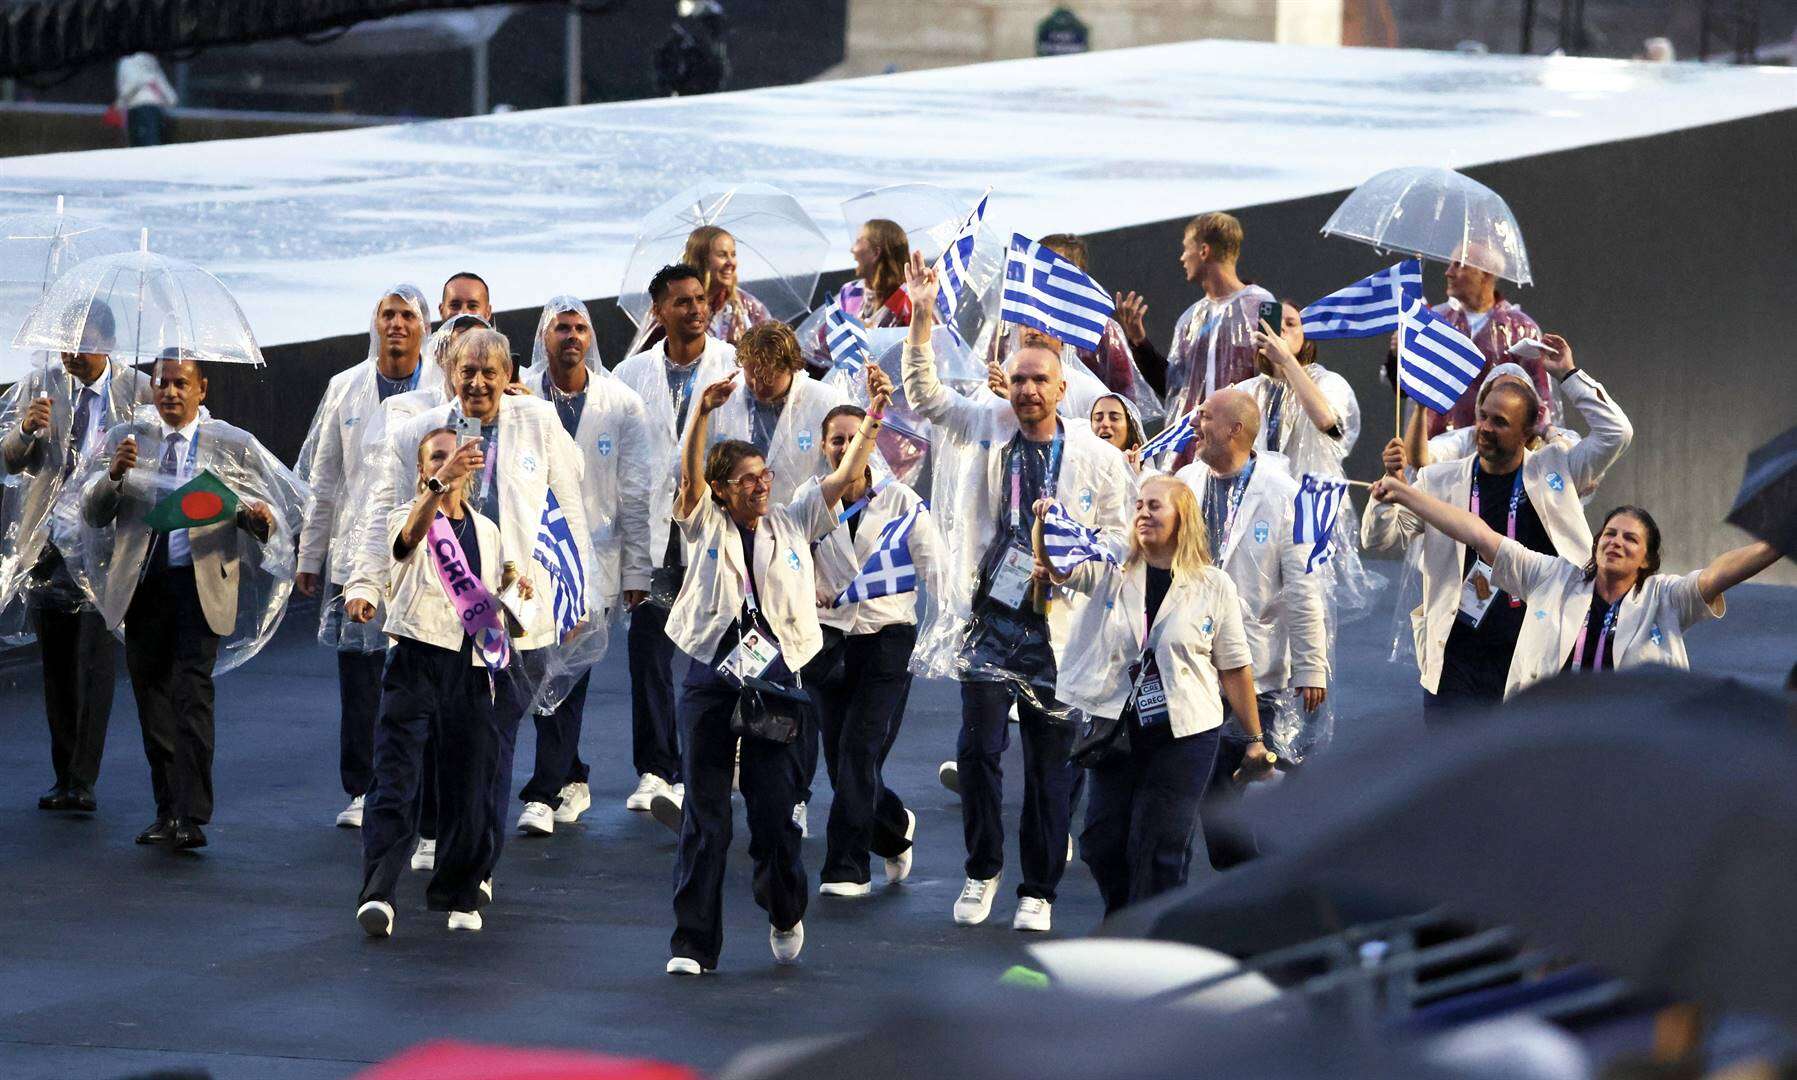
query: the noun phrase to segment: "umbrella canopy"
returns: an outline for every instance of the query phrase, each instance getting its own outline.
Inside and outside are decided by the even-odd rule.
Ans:
[[[698,227],[712,225],[728,231],[736,241],[738,288],[760,299],[775,320],[790,321],[807,314],[830,245],[823,232],[793,196],[764,182],[732,185],[698,184],[656,207],[642,221],[620,285],[618,305],[641,328],[651,305],[647,290],[650,279],[664,265],[681,262],[688,236]]]
[[[1404,167],[1381,172],[1354,189],[1320,230],[1327,236],[1341,236],[1367,243],[1378,249],[1473,266],[1520,285],[1532,284],[1529,262],[1520,228],[1506,202],[1489,188],[1453,170],[1436,167]]]
[[[29,314],[13,341],[15,348],[60,352],[101,351],[132,362],[150,362],[172,349],[199,362],[262,365],[264,361],[249,324],[235,298],[217,278],[190,262],[147,251],[147,233],[137,251],[99,256],[82,261],[56,279]]]
[[[1726,521],[1772,544],[1788,557],[1797,557],[1797,427],[1793,427],[1752,452],[1748,459],[1740,488]]]
[[[94,256],[127,252],[135,246],[135,239],[126,231],[64,215],[60,196],[54,213],[19,214],[0,221],[0,332],[16,332],[53,282],[73,266]],[[0,349],[0,384],[21,379],[38,360],[39,351],[8,346]]]

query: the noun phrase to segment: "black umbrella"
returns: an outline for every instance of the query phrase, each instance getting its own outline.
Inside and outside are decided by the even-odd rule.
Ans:
[[[1229,901],[1251,897],[1328,897],[1337,907],[1318,920],[1295,905],[1295,935],[1356,915],[1353,896],[1415,897],[1487,923],[1512,924],[1538,940],[1637,981],[1721,1005],[1797,1019],[1797,738],[1781,722],[1784,702],[1729,680],[1643,669],[1555,680],[1516,698],[1480,728],[1324,760],[1267,795],[1269,819],[1306,828],[1268,855],[1187,900],[1195,926],[1222,916]],[[1177,928],[1173,914],[1162,912],[1161,927]]]
[[[1797,557],[1797,427],[1793,427],[1751,452],[1749,456],[1740,488],[1726,521],[1772,544],[1789,557]]]

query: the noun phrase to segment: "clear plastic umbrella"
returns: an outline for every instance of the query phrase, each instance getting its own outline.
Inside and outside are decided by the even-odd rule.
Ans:
[[[0,221],[0,332],[15,332],[57,278],[81,261],[97,256],[130,251],[135,244],[128,231],[65,216],[60,195],[54,213],[19,214]],[[0,344],[0,383],[13,383],[25,377],[42,360],[40,351],[13,347]]]
[[[1453,170],[1436,167],[1404,167],[1381,172],[1354,189],[1320,230],[1325,235],[1353,238],[1379,249],[1472,266],[1524,286],[1533,282],[1521,231],[1507,203],[1493,190]]]
[[[29,314],[13,342],[15,348],[61,352],[104,346],[99,350],[130,362],[149,362],[171,349],[187,358],[206,363],[264,364],[262,355],[245,316],[233,296],[217,278],[192,263],[148,251],[147,229],[136,251],[99,256],[82,261],[56,279]]]
[[[794,196],[763,182],[732,185],[697,184],[652,210],[642,221],[620,285],[619,306],[641,328],[651,305],[646,287],[660,267],[681,261],[689,234],[698,227],[712,224],[729,232],[736,242],[739,288],[761,301],[774,319],[789,322],[808,313],[830,242]]]

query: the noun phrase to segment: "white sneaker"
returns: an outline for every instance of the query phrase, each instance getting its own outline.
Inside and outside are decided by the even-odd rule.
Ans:
[[[493,879],[489,877],[481,882],[479,888],[488,903],[492,903],[494,896],[494,886]]]
[[[579,818],[592,805],[589,785],[584,782],[566,784],[559,794],[559,804],[553,812],[553,819],[556,823],[569,824],[576,822]]]
[[[667,974],[674,975],[697,976],[702,975],[705,969],[697,961],[690,958],[675,956],[668,961],[665,970]]]
[[[914,848],[914,844],[899,855],[884,860],[886,879],[889,884],[896,884],[907,879],[912,867]],[[907,825],[904,838],[909,841],[914,838],[916,829],[916,818],[914,813],[907,808]]]
[[[638,785],[627,799],[625,805],[627,810],[635,812],[646,812],[650,810],[654,796],[667,790],[670,786],[662,778],[652,773],[645,773],[640,776]]]
[[[819,895],[843,898],[865,897],[871,894],[871,884],[865,882],[861,883],[847,882],[825,882],[820,885]]]
[[[682,790],[678,786],[656,793],[651,802],[650,813],[652,817],[677,835],[681,832],[684,800]]]
[[[526,804],[517,821],[517,827],[521,833],[528,835],[551,835],[555,829],[554,812],[548,804],[540,802],[531,802]]]
[[[1066,856],[1066,861],[1069,865],[1075,861],[1075,843],[1073,835],[1069,834],[1067,843]]]
[[[1052,903],[1036,897],[1022,897],[1019,902],[1013,921],[1013,930],[1032,932],[1048,932],[1051,928]]]
[[[808,821],[808,808],[806,802],[799,802],[793,807],[792,820],[799,830],[802,838],[809,838]]]
[[[369,937],[382,938],[391,936],[394,924],[394,911],[390,904],[384,901],[372,900],[359,905],[356,915],[357,922]]]
[[[481,914],[477,911],[467,912],[453,911],[448,914],[447,921],[447,928],[451,931],[479,932],[482,928],[483,922]]]
[[[358,795],[353,797],[349,804],[336,816],[335,823],[337,827],[346,828],[361,828],[363,820],[365,796]]]
[[[770,945],[776,963],[787,964],[795,962],[801,951],[804,943],[804,930],[802,922],[795,924],[790,930],[782,932],[770,925]]]
[[[411,859],[410,864],[412,871],[434,871],[434,855],[436,843],[434,839],[420,838]]]
[[[958,772],[958,764],[956,760],[947,760],[940,765],[938,771],[938,778],[944,788],[958,795],[960,791]]]
[[[964,887],[953,908],[953,918],[957,925],[978,925],[987,919],[1002,875],[989,879],[966,879]]]

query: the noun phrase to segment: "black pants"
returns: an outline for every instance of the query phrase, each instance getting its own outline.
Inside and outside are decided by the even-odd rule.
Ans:
[[[379,899],[392,904],[397,883],[410,855],[417,832],[418,794],[425,761],[436,761],[437,792],[432,800],[440,817],[434,872],[425,894],[431,910],[476,911],[484,899],[478,888],[494,859],[492,785],[499,752],[499,726],[485,668],[472,663],[469,648],[453,651],[402,638],[387,652],[382,684],[382,704],[374,735],[373,777],[365,805],[363,828],[363,879],[359,902]]]
[[[192,566],[153,570],[139,582],[126,615],[125,657],[138,711],[159,819],[183,819],[203,824],[210,820],[213,808],[214,692],[212,673],[220,642],[203,615]]]
[[[1437,728],[1478,721],[1503,704],[1501,689],[1496,695],[1447,688],[1438,694],[1425,691],[1423,717],[1426,727]]]
[[[166,114],[161,105],[141,105],[128,109],[126,115],[128,145],[132,147],[159,145],[163,143]]]
[[[728,649],[708,663],[694,659],[684,679],[679,707],[682,765],[686,789],[675,871],[673,903],[676,927],[670,941],[671,955],[688,957],[708,968],[716,966],[723,942],[722,891],[732,831],[731,783],[737,738],[729,729],[739,690],[715,671]],[[754,897],[775,928],[785,931],[803,919],[808,899],[799,828],[791,818],[801,782],[797,747],[745,736],[741,741],[740,782],[749,827]],[[779,661],[763,677],[790,684],[793,679]]]
[[[1052,902],[1066,863],[1066,847],[1077,768],[1068,759],[1077,730],[1073,724],[1058,722],[1036,706],[1010,682],[962,682],[963,720],[956,748],[967,856],[965,875],[982,880],[997,877],[1003,865],[1002,756],[1009,744],[1008,715],[1014,699],[1018,709],[1023,746],[1024,792],[1019,838],[1022,879],[1016,891],[1020,897],[1037,897]]]
[[[525,670],[540,670],[527,653],[514,653],[513,668],[493,678],[492,703],[494,723],[498,741],[496,766],[490,777],[489,796],[492,804],[491,827],[491,854],[482,876],[482,880],[493,875],[509,831],[508,813],[513,780],[513,770],[518,731],[532,695],[528,683],[535,683],[522,675]],[[439,803],[438,838],[441,844],[443,779],[440,773],[437,778]]]
[[[340,777],[344,792],[353,797],[367,794],[372,779],[374,730],[381,703],[381,687],[385,652],[338,651],[337,655],[340,696]]]
[[[1224,702],[1225,723],[1220,730],[1220,740],[1203,800],[1203,812],[1206,820],[1205,839],[1210,863],[1214,869],[1225,870],[1259,856],[1258,844],[1251,822],[1240,811],[1244,789],[1233,777],[1244,761],[1249,744],[1234,719],[1234,711]],[[1271,691],[1255,695],[1263,732],[1267,730],[1277,706],[1277,695]]]
[[[1195,832],[1200,826],[1200,808],[1218,751],[1219,729],[1213,729],[1145,749],[1133,748],[1129,755],[1090,770],[1089,799],[1080,840],[1080,855],[1090,868],[1108,914],[1186,883]]]
[[[551,715],[535,715],[536,741],[533,775],[518,796],[522,802],[541,802],[558,809],[560,805],[560,791],[566,784],[587,782],[591,771],[578,752],[585,703],[591,676],[590,669],[574,683],[565,699]]]
[[[114,693],[117,643],[95,610],[66,611],[52,606],[33,606],[30,610],[33,628],[41,648],[46,716],[50,735],[51,761],[57,787],[93,791],[100,767]]]
[[[653,774],[670,783],[680,782],[682,758],[678,740],[672,669],[677,649],[665,631],[670,609],[644,601],[631,611],[627,642],[627,658],[631,684],[633,769],[638,775]]]
[[[870,634],[847,636],[826,628],[826,647],[805,669],[804,685],[817,711],[822,736],[824,759],[834,793],[828,822],[826,855],[821,881],[863,883],[870,881],[870,851],[884,858],[897,857],[911,846],[905,835],[907,819],[905,804],[883,783],[882,768],[900,728],[911,682],[908,662],[916,641],[915,625],[890,625]]]

